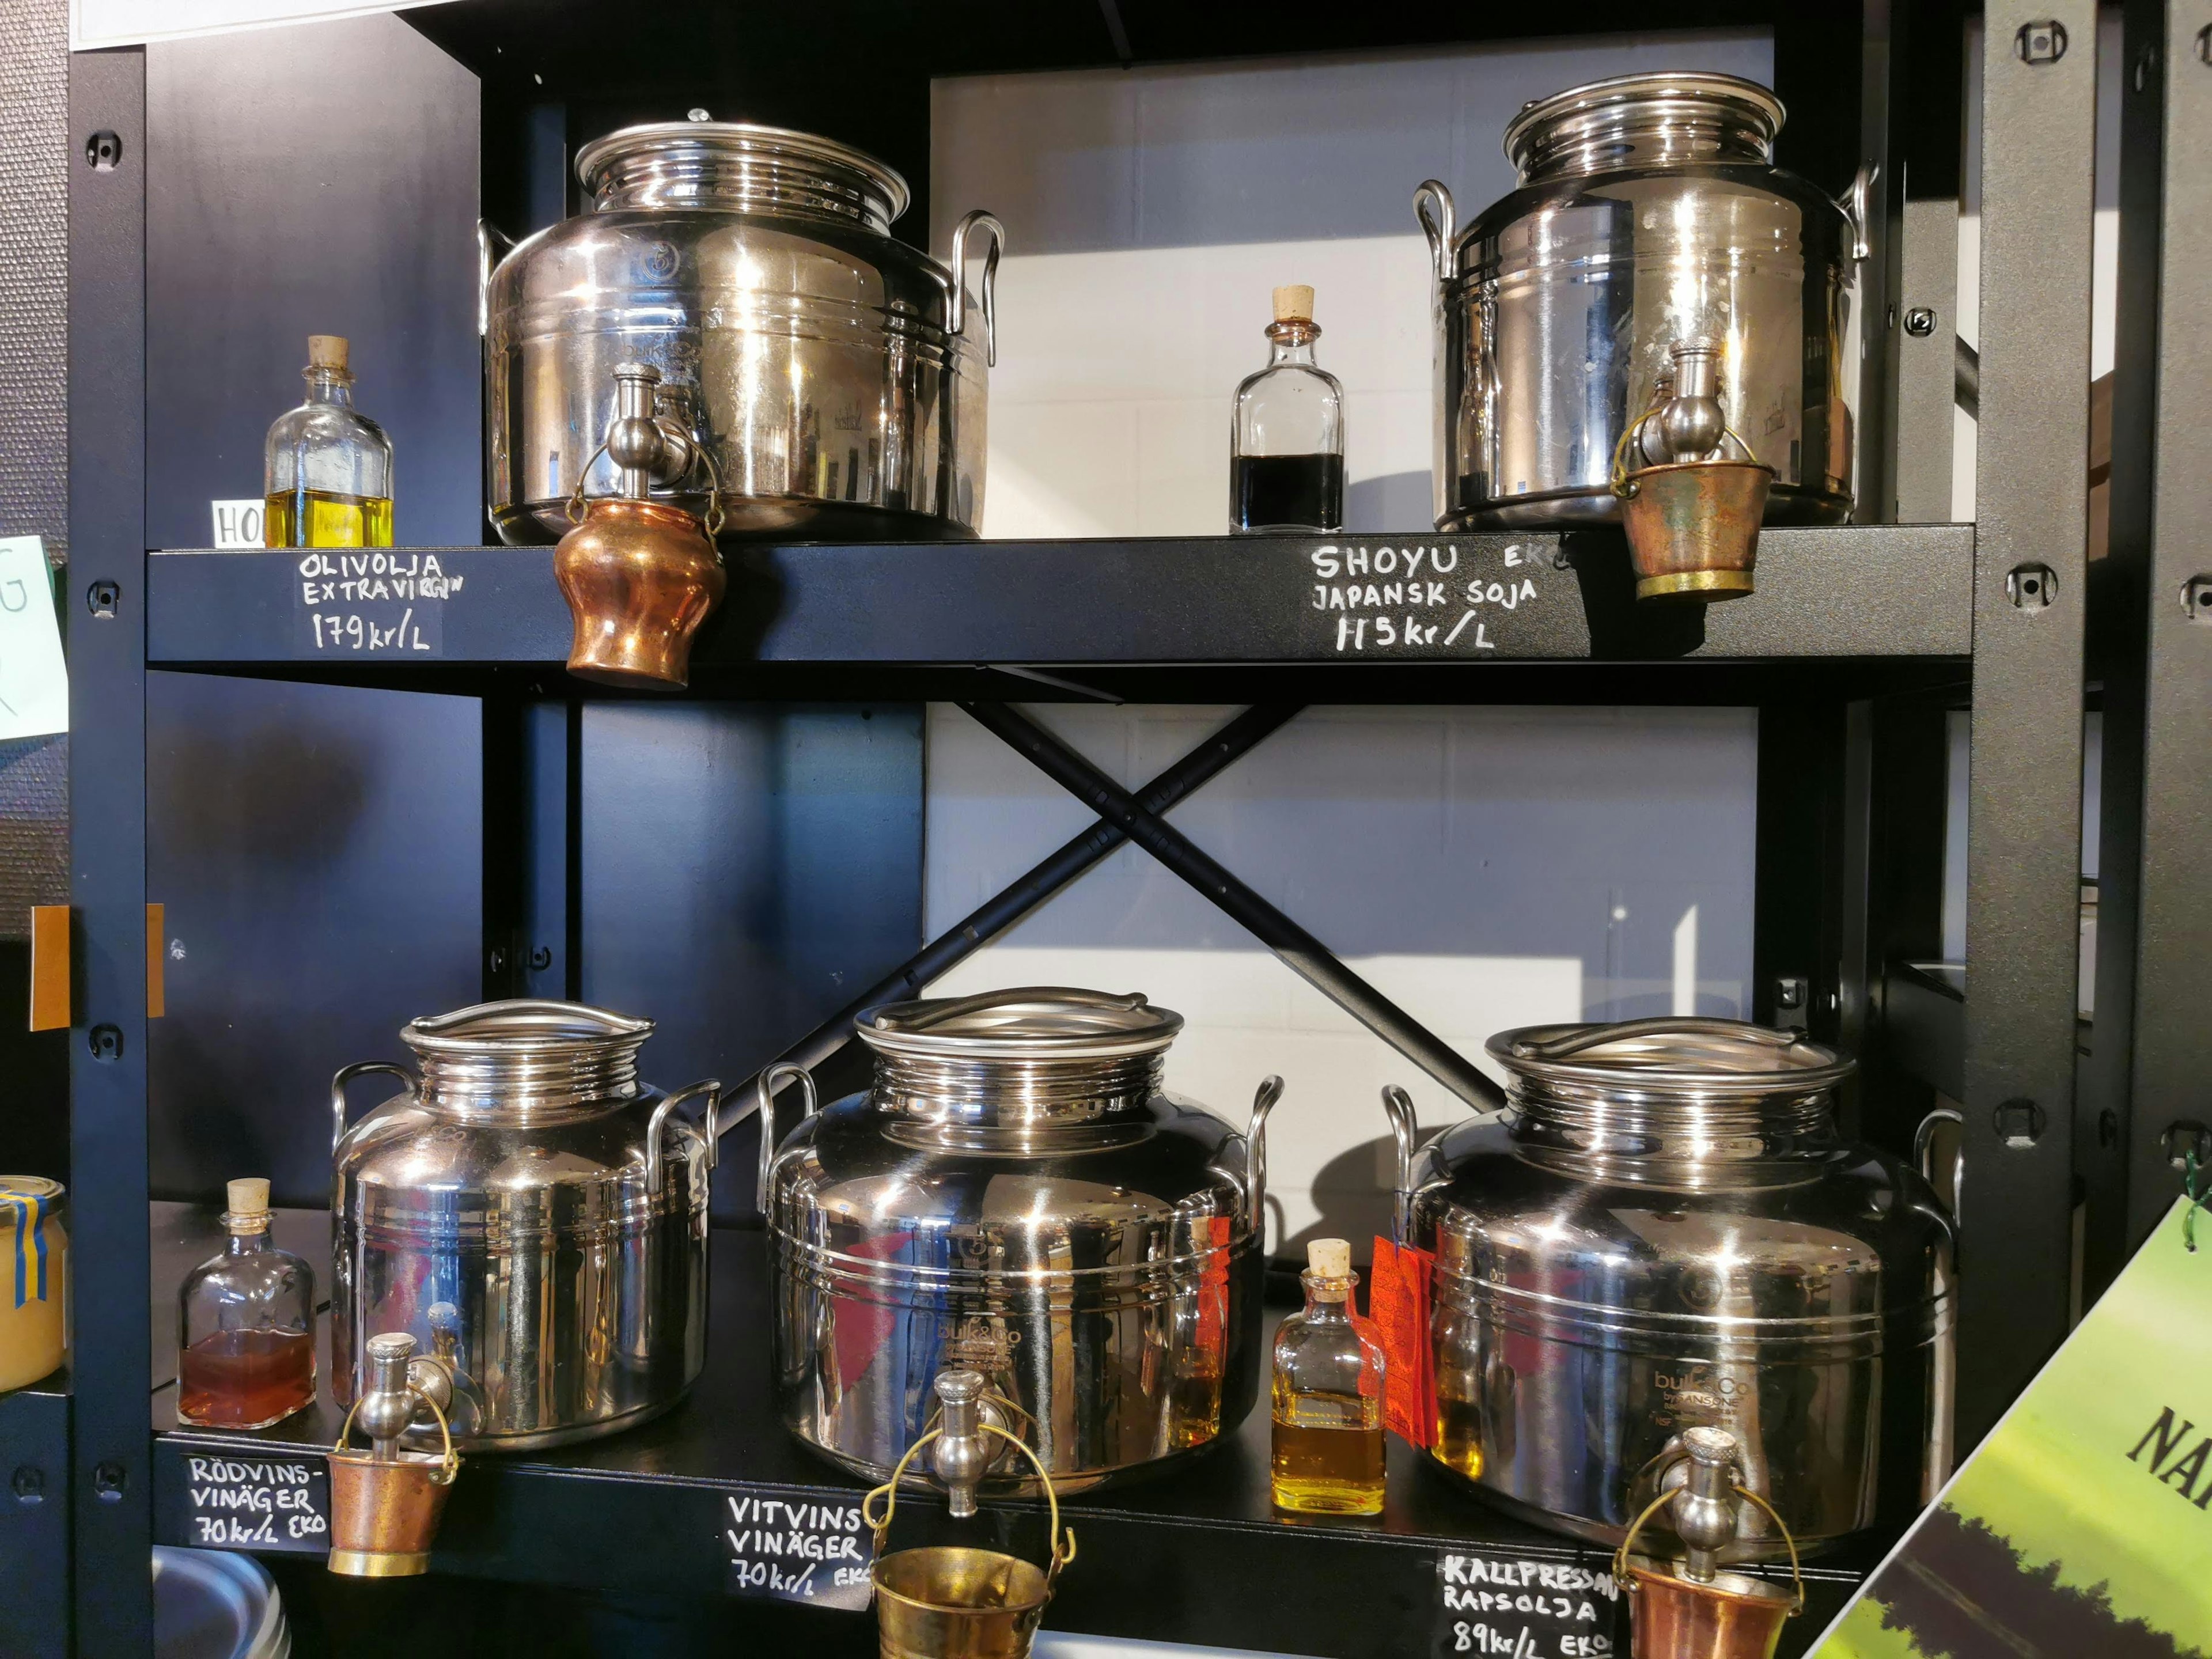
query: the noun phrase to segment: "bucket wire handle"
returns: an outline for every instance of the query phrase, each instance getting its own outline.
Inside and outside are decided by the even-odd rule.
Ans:
[[[453,1446],[447,1416],[432,1396],[420,1389],[410,1389],[414,1397],[430,1410],[441,1430],[443,1448],[441,1469],[429,1478],[438,1486],[449,1486],[457,1478],[460,1460]],[[360,1401],[357,1397],[347,1411],[335,1443],[335,1449],[343,1451]]]
[[[986,1421],[978,1427],[1008,1442],[1026,1457],[1036,1470],[1048,1499],[1052,1554],[1045,1577],[1048,1591],[1062,1569],[1076,1559],[1077,1545],[1072,1527],[1062,1529],[1055,1486],[1037,1454],[1018,1437]],[[924,1446],[940,1437],[942,1431],[934,1429],[918,1438],[904,1453],[884,1483],[871,1490],[863,1499],[862,1518],[872,1531],[877,1558],[883,1556],[895,1510],[896,1490],[909,1464]],[[884,1499],[884,1512],[879,1519],[873,1513],[877,1498]]]
[[[1732,1489],[1741,1498],[1753,1503],[1770,1518],[1779,1531],[1790,1553],[1795,1594],[1790,1616],[1802,1613],[1805,1605],[1806,1593],[1797,1548],[1786,1524],[1766,1498],[1742,1485],[1734,1485]],[[1640,1529],[1654,1515],[1674,1500],[1680,1488],[1671,1488],[1660,1493],[1633,1520],[1615,1554],[1613,1565],[1614,1582],[1624,1589],[1632,1588],[1628,1566],[1629,1553]]]
[[[1797,1548],[1788,1528],[1774,1508],[1765,1498],[1745,1486],[1738,1485],[1733,1488],[1739,1497],[1753,1504],[1771,1519],[1781,1534],[1789,1551],[1792,1571],[1795,1595],[1791,1609],[1791,1617],[1802,1612],[1805,1605],[1806,1595]]]
[[[1613,451],[1609,486],[1613,495],[1625,498],[1636,493],[1637,487],[1626,463],[1630,445],[1651,418],[1662,411],[1664,404],[1656,404],[1644,411],[1623,433]],[[1742,462],[1761,466],[1750,446],[1732,428],[1723,425],[1722,450],[1724,459],[1726,443],[1732,440],[1741,451]]]
[[[710,540],[719,534],[726,520],[719,472],[705,444],[695,441],[690,445],[691,457],[704,465],[709,480],[708,509],[702,518],[702,528]],[[587,504],[584,483],[594,463],[608,452],[608,441],[603,439],[590,453],[578,471],[575,487],[565,506],[571,523],[580,523]]]

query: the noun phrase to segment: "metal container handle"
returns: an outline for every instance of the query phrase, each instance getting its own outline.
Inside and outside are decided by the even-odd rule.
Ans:
[[[1849,255],[1854,264],[1864,262],[1872,252],[1869,227],[1872,191],[1881,173],[1880,162],[1870,160],[1861,162],[1845,197],[1837,203],[1852,226]]]
[[[778,1142],[775,1129],[774,1096],[783,1083],[795,1080],[800,1085],[804,1106],[802,1121],[815,1115],[818,1109],[817,1089],[810,1071],[792,1062],[777,1062],[759,1073],[752,1106],[727,1123],[716,1126],[710,1117],[710,1138],[746,1116],[757,1115],[760,1121],[760,1149],[757,1184],[757,1206],[765,1219],[768,1212],[772,1166]]]
[[[999,1437],[1021,1453],[1036,1470],[1048,1500],[1052,1555],[1045,1575],[1048,1592],[1062,1569],[1076,1559],[1076,1539],[1071,1526],[1063,1531],[1054,1483],[1037,1454],[1017,1436],[988,1421],[977,1425],[982,1431]],[[924,1446],[939,1438],[942,1431],[932,1430],[917,1439],[903,1454],[887,1480],[867,1493],[863,1499],[862,1519],[872,1528],[876,1555],[882,1557],[895,1511],[896,1490],[912,1461]],[[873,1510],[878,1498],[883,1499],[883,1513],[879,1518]]]
[[[648,1123],[647,1137],[647,1189],[649,1195],[657,1198],[661,1193],[665,1174],[661,1138],[668,1118],[684,1103],[704,1095],[708,1102],[705,1114],[707,1161],[709,1170],[715,1167],[717,1143],[714,1134],[715,1103],[720,1089],[719,1079],[705,1079],[666,1096],[654,1109]]]
[[[1278,1074],[1265,1077],[1256,1093],[1246,1130],[1246,1199],[1249,1224],[1264,1255],[1266,1221],[1267,1152],[1266,1130],[1268,1117],[1284,1091],[1284,1081]]]
[[[515,240],[484,218],[477,221],[478,327],[480,339],[489,336],[489,292],[494,273],[503,258],[517,245]]]
[[[1924,1180],[1934,1185],[1933,1152],[1936,1125],[1944,1121],[1963,1127],[1963,1114],[1953,1108],[1937,1108],[1929,1112],[1916,1127],[1913,1143],[1913,1164]],[[1965,1164],[1963,1137],[1960,1145],[1953,1155],[1948,1213],[1954,1217],[1959,1212]]]
[[[1417,1111],[1408,1093],[1400,1085],[1389,1085],[1382,1089],[1382,1105],[1389,1119],[1395,1146],[1395,1170],[1393,1224],[1394,1243],[1407,1243],[1410,1226],[1410,1208],[1413,1186],[1413,1167],[1418,1133]]]
[[[1109,994],[1074,988],[1035,986],[1002,988],[931,1004],[915,1015],[896,1021],[880,1012],[872,1023],[877,1030],[916,1032],[968,1014],[1025,1001],[1045,1000],[1071,1003],[1103,1010],[1133,1011],[1148,1006],[1146,993]]]
[[[335,1155],[348,1130],[345,1087],[352,1079],[363,1075],[385,1074],[398,1078],[406,1085],[410,1094],[418,1093],[420,1085],[413,1073],[402,1066],[389,1062],[371,1061],[354,1063],[343,1067],[335,1073],[331,1086],[331,1110],[332,1121],[332,1151]]]
[[[1682,1033],[1746,1039],[1784,1051],[1806,1041],[1800,1034],[1735,1022],[1685,1017],[1656,1017],[1645,1019],[1592,1025],[1545,1042],[1516,1042],[1511,1051],[1516,1056],[1549,1060],[1568,1057],[1604,1042],[1644,1036]]]
[[[1455,205],[1447,185],[1431,178],[1418,186],[1413,197],[1414,211],[1427,240],[1438,288],[1449,282],[1455,225]]]
[[[984,330],[987,367],[995,367],[995,279],[1006,235],[1000,221],[988,211],[978,210],[969,212],[955,228],[951,240],[951,276],[948,332],[955,336],[963,334],[966,318],[966,272],[969,238],[979,230],[989,233],[990,245],[984,259],[979,289]]]

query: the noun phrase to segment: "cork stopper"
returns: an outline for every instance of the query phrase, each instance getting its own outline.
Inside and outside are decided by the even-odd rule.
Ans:
[[[1276,286],[1273,291],[1273,318],[1276,322],[1311,322],[1313,314],[1315,289],[1310,285]]]
[[[227,1182],[228,1215],[232,1218],[247,1219],[266,1217],[269,1210],[270,1182],[264,1178],[240,1178]]]
[[[1309,1269],[1316,1276],[1336,1279],[1351,1277],[1350,1243],[1343,1239],[1325,1238],[1310,1241],[1309,1246]]]
[[[308,367],[313,369],[348,370],[349,343],[347,337],[333,335],[311,335],[308,338]]]

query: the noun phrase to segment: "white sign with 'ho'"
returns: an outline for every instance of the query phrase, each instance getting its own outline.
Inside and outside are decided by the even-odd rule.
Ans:
[[[68,731],[69,702],[67,674],[52,595],[52,579],[40,537],[0,538],[0,739],[58,734]]]
[[[265,503],[261,499],[210,501],[213,536],[212,546],[218,550],[261,550],[264,546]]]

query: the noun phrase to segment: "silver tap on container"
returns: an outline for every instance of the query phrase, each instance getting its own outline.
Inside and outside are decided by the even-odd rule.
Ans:
[[[1435,1459],[1504,1510],[1577,1535],[1618,1545],[1632,1517],[1683,1474],[1698,1429],[1724,1429],[1739,1445],[1745,1486],[1771,1503],[1801,1547],[1814,1548],[1918,1508],[1949,1474],[1953,1227],[1927,1183],[1905,1163],[1840,1138],[1832,1118],[1835,1092],[1854,1063],[1796,1035],[1726,1019],[1660,1018],[1608,1025],[1530,1027],[1497,1035],[1486,1046],[1510,1076],[1507,1115],[1457,1125],[1407,1159],[1401,1176],[1408,1242],[1436,1252],[1431,1343],[1437,1395]],[[1730,1558],[1763,1555],[1782,1547],[1761,1512],[1747,1505]]]
[[[382,1061],[346,1066],[333,1080],[333,1395],[346,1406],[367,1386],[366,1364],[405,1334],[424,1352],[413,1364],[448,1376],[453,1438],[463,1447],[491,1451],[550,1445],[614,1431],[665,1409],[684,1397],[704,1363],[708,1275],[708,1182],[716,1125],[713,1083],[665,1096],[639,1081],[636,1058],[653,1023],[571,1003],[516,1000],[412,1021],[401,1034],[419,1060],[420,1077]],[[368,1073],[398,1076],[407,1087],[348,1126],[345,1087]],[[704,1098],[707,1121],[696,1127],[678,1109]]]
[[[1264,1123],[1281,1085],[1263,1085],[1245,1133],[1162,1088],[1163,1056],[1183,1021],[1139,996],[1030,987],[966,998],[892,1004],[862,1012],[855,1030],[876,1054],[873,1086],[804,1121],[776,1146],[764,1133],[762,1185],[773,1274],[776,1389],[784,1424],[805,1443],[848,1468],[881,1480],[943,1411],[946,1431],[984,1412],[1033,1448],[1057,1486],[1080,1487],[1210,1447],[1242,1421],[1259,1388]],[[956,1492],[1031,1485],[1011,1447],[963,1432],[953,1436],[954,1468],[939,1472]],[[971,1403],[966,1378],[943,1392],[945,1371],[976,1373],[985,1392]],[[983,1470],[967,1465],[997,1444]]]
[[[611,422],[617,365],[641,362],[660,371],[659,422],[702,449],[720,484],[726,535],[770,532],[821,538],[927,538],[974,535],[982,516],[988,364],[994,359],[994,283],[1004,233],[988,213],[969,213],[954,234],[949,268],[890,235],[910,195],[900,174],[869,155],[817,136],[751,124],[695,120],[630,126],[583,146],[575,165],[592,208],[517,245],[483,277],[490,512],[509,543],[552,542],[572,526],[567,503],[578,490],[592,496],[617,494],[617,460],[592,459]],[[655,495],[705,514],[708,469]]]
[[[1771,161],[1784,108],[1767,88],[1721,74],[1649,73],[1613,77],[1530,102],[1508,125],[1504,143],[1521,184],[1460,232],[1448,189],[1431,179],[1414,197],[1437,271],[1435,504],[1438,528],[1453,530],[1617,522],[1620,510],[1608,483],[1618,445],[1668,369],[1672,346],[1698,339],[1717,346],[1727,424],[1776,476],[1765,515],[1770,523],[1840,521],[1852,508],[1857,365],[1844,349],[1871,171],[1862,171],[1848,209]]]

